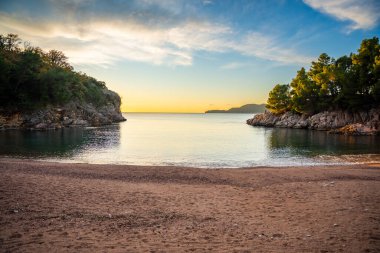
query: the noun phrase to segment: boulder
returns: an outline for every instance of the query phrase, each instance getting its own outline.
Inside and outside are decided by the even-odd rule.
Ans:
[[[48,128],[48,124],[46,123],[39,123],[33,127],[35,128],[33,129],[47,129]]]
[[[247,124],[256,126],[260,126],[273,127],[279,119],[279,117],[267,111],[266,111],[262,114],[256,114],[252,119],[248,119],[247,122]]]
[[[334,129],[329,131],[329,133],[339,134],[348,135],[376,135],[379,133],[379,129],[369,127],[369,126],[359,123],[353,123],[355,124],[350,124],[345,126],[338,129]]]
[[[86,126],[90,124],[85,120],[81,119],[77,119],[73,121],[72,124],[72,125],[77,126]]]

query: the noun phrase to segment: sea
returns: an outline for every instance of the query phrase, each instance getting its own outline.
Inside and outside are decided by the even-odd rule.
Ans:
[[[16,130],[0,131],[0,157],[6,157],[70,163],[147,165],[168,166],[180,166],[210,168],[234,168],[268,166],[303,166],[349,164],[380,163],[380,136],[349,136],[328,134],[327,132],[301,129],[293,129],[254,127],[246,124],[246,120],[253,114],[212,113],[207,114],[143,113],[127,113],[123,115],[128,121],[107,126],[79,128],[68,128],[44,131]]]

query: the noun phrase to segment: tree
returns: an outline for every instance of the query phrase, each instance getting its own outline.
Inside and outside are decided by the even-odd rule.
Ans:
[[[337,95],[332,102],[335,105],[339,108],[346,109],[350,107],[350,100],[356,93],[355,83],[357,78],[356,79],[355,73],[352,68],[352,60],[351,56],[342,56],[336,60],[333,66],[331,67],[333,72],[335,82],[335,86]]]
[[[281,114],[291,109],[291,105],[290,86],[287,84],[278,84],[270,91],[266,106],[272,113],[277,114]]]
[[[63,68],[69,70],[73,70],[72,66],[67,62],[68,58],[65,56],[63,52],[56,50],[50,50],[46,55],[47,58],[50,64],[55,67]]]
[[[380,49],[379,39],[377,37],[373,37],[375,38],[363,40],[357,54],[353,54],[351,58],[352,58],[353,70],[355,72],[357,80],[356,81],[354,91],[355,89],[355,96],[351,99],[350,104],[353,107],[370,107],[373,102],[376,101],[377,97],[378,88],[377,88],[380,77],[379,65]]]
[[[336,91],[332,66],[334,65],[335,61],[334,59],[330,57],[325,53],[321,54],[316,62],[313,61],[311,65],[310,69],[308,72],[308,76],[315,82],[318,87],[319,85],[319,95],[322,96],[332,96],[336,95]]]
[[[19,48],[19,44],[23,42],[16,34],[9,34],[6,36],[0,34],[0,111],[4,111],[8,112],[22,110],[31,110],[51,104],[52,105],[61,105],[70,101],[74,101],[80,103],[91,103],[96,106],[101,106],[107,104],[109,97],[107,97],[106,87],[104,82],[99,81],[94,78],[81,73],[74,72],[72,67],[68,62],[68,58],[61,52],[53,49],[46,54],[41,48],[32,46],[28,43],[24,43],[24,49]]]
[[[39,78],[39,72],[44,63],[41,58],[38,54],[28,51],[24,51],[19,54],[19,59],[14,66],[10,75],[10,83],[12,84],[12,88],[8,94],[14,98],[14,102],[20,107],[31,108],[35,105],[40,103],[41,94],[40,93],[41,90]]]
[[[305,69],[306,68],[301,68],[297,73],[296,77],[292,81],[290,85],[292,88],[291,94],[292,98],[292,109],[300,113],[312,114],[318,110],[318,97],[319,89],[315,82],[309,78]]]
[[[19,47],[18,47],[21,42],[21,40],[18,36],[17,34],[13,34],[11,33],[6,36],[0,35],[0,49],[2,49],[8,51],[19,51]]]
[[[303,68],[298,71],[296,76],[290,84],[291,89],[289,95],[284,95],[289,91],[284,87],[276,85],[269,95],[267,108],[274,113],[281,113],[287,110],[292,110],[301,113],[311,114],[325,110],[334,109],[364,110],[380,106],[380,46],[378,37],[363,40],[357,53],[347,56],[343,56],[335,60],[325,53],[321,54],[317,60],[312,62],[308,72]],[[285,109],[288,104],[290,108]]]
[[[374,85],[372,92],[373,97],[375,102],[375,105],[380,105],[380,55],[377,55],[375,58],[374,71],[374,75],[377,80],[375,84]]]
[[[328,54],[324,53],[319,56],[318,61],[313,61],[311,65],[310,69],[307,73],[309,77],[316,85],[318,89],[318,93],[317,106],[318,110],[327,110],[337,95],[337,89],[335,81],[334,66],[335,60],[327,55]]]

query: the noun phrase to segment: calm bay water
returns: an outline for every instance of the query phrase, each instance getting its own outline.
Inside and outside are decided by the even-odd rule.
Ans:
[[[380,162],[380,136],[348,136],[330,135],[325,132],[290,129],[274,129],[248,126],[244,121],[252,115],[246,114],[165,114],[131,113],[124,115],[129,121],[110,126],[94,128],[73,128],[41,132],[37,131],[0,131],[0,157],[34,158],[51,161],[97,163],[148,165],[178,165],[202,167],[231,167],[266,166],[309,165],[366,162]]]

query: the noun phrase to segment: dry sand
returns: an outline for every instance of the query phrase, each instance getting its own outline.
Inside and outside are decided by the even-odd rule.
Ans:
[[[66,164],[10,159],[0,159],[0,252],[298,252],[380,252],[380,165],[367,165],[320,167],[267,168],[239,169],[204,169],[173,167],[155,167],[77,164]]]

